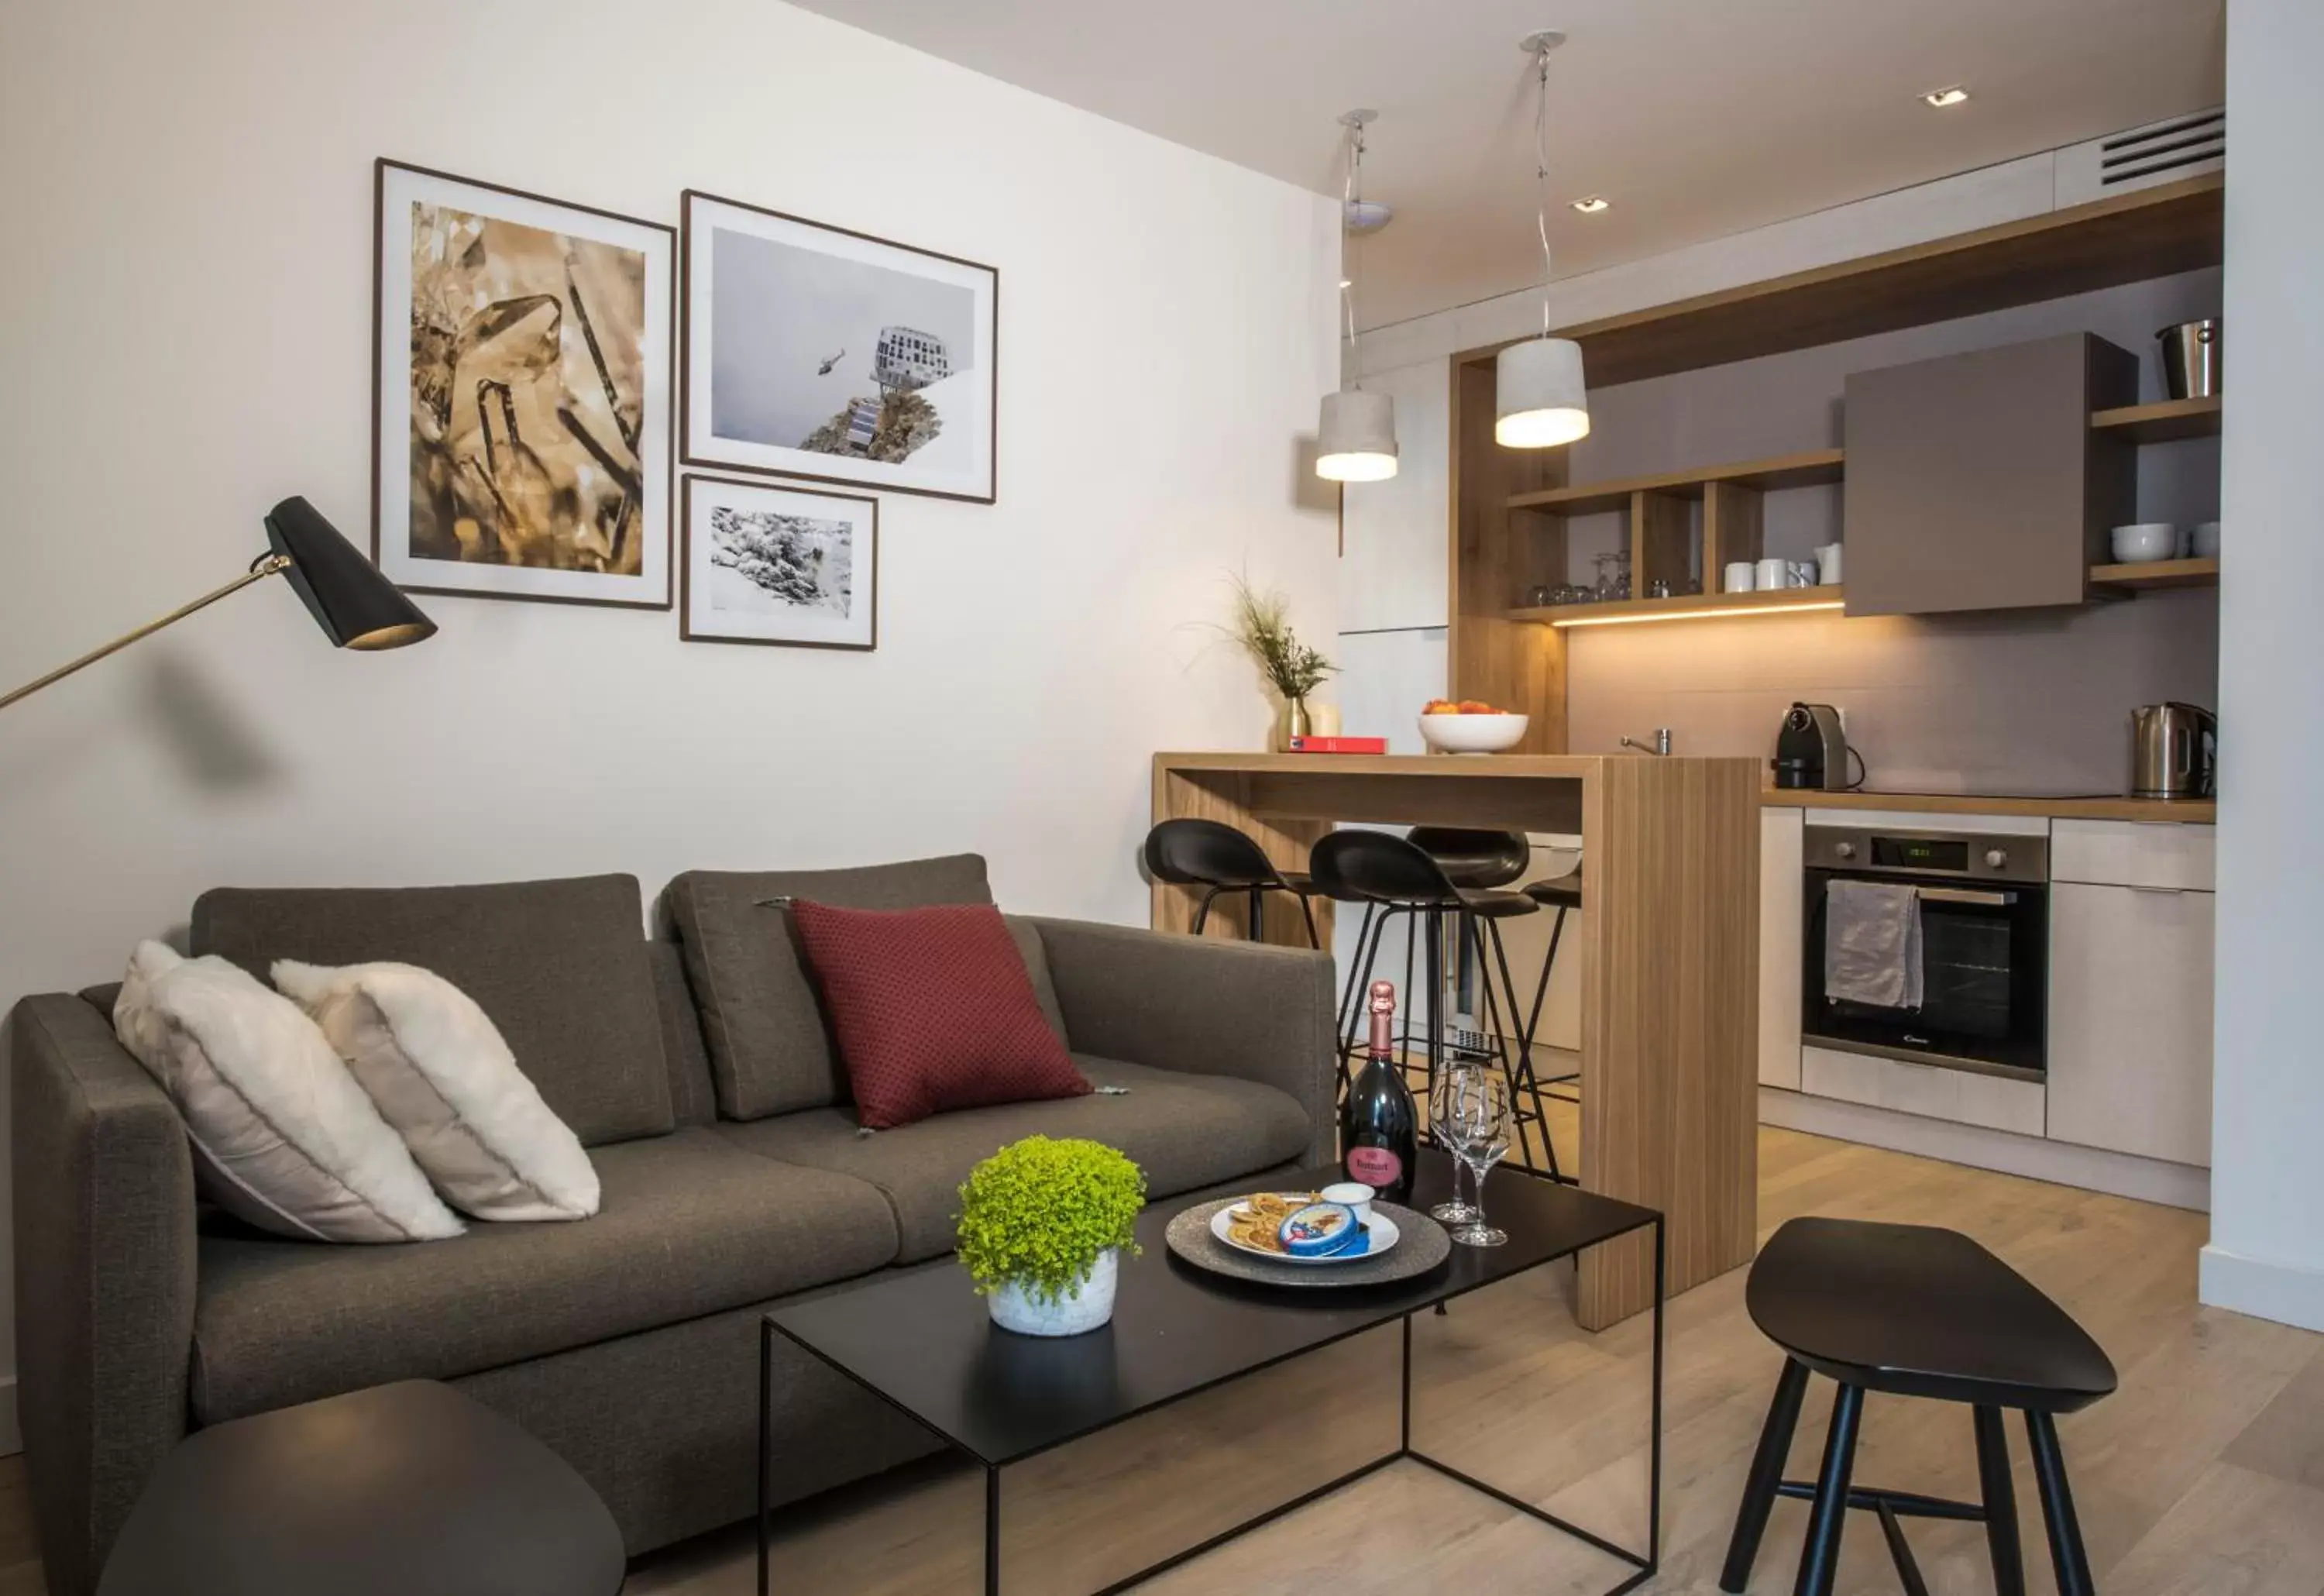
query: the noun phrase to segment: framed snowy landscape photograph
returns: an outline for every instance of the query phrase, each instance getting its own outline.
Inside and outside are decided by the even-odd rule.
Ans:
[[[684,640],[871,650],[877,646],[877,503],[873,499],[702,475],[687,475],[682,490],[681,635]]]
[[[995,502],[997,271],[988,266],[688,190],[683,195],[684,317],[681,425],[685,462],[991,503]]]

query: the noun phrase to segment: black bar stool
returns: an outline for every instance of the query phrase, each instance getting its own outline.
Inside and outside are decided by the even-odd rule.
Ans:
[[[1568,874],[1529,883],[1521,890],[1538,906],[1556,914],[1524,1035],[1524,1044],[1529,1056],[1537,1039],[1546,990],[1553,973],[1568,914],[1581,909],[1583,900],[1582,866],[1579,863]],[[1543,1083],[1546,1087],[1579,1081],[1578,1074],[1570,1073],[1548,1077]],[[1554,1091],[1549,1094],[1563,1101],[1578,1101],[1578,1097],[1567,1100]]]
[[[1368,910],[1350,993],[1368,988],[1386,927],[1397,916],[1409,917],[1419,929],[1425,955],[1425,983],[1432,997],[1425,1042],[1429,1084],[1433,1088],[1444,1062],[1442,958],[1448,916],[1464,928],[1465,941],[1483,971],[1488,939],[1498,959],[1499,991],[1489,974],[1484,982],[1489,1023],[1500,1041],[1499,1059],[1510,1093],[1520,1148],[1525,1122],[1533,1121],[1547,1151],[1553,1178],[1566,1179],[1558,1167],[1538,1088],[1523,1049],[1509,1045],[1516,1033],[1516,995],[1497,921],[1536,910],[1532,901],[1517,892],[1456,886],[1434,859],[1406,838],[1371,830],[1339,830],[1316,843],[1309,861],[1315,886],[1332,896],[1366,903]],[[1343,994],[1339,1066],[1342,1093],[1347,1085],[1360,1008]],[[1409,1017],[1411,981],[1407,951],[1406,1013]]]
[[[2115,1390],[2117,1374],[2103,1351],[2061,1307],[1972,1239],[1949,1229],[1802,1217],[1781,1226],[1751,1266],[1746,1304],[1757,1326],[1788,1354],[1753,1462],[1720,1583],[1729,1593],[1745,1590],[1775,1499],[1784,1495],[1813,1502],[1794,1596],[1827,1596],[1832,1588],[1846,1509],[1874,1511],[1907,1592],[1927,1591],[1898,1520],[1906,1516],[1983,1521],[1999,1596],[2023,1596],[2025,1589],[2003,1409],[2024,1411],[2059,1596],[2091,1596],[2094,1587],[2066,1476],[2054,1416],[2086,1407]],[[1968,1503],[1852,1484],[1853,1459],[1864,1397],[1868,1390],[1958,1403],[1972,1407],[1982,1501]],[[1812,1485],[1781,1477],[1811,1371],[1840,1382],[1819,1479]]]
[[[1168,884],[1204,888],[1191,929],[1193,935],[1202,936],[1213,900],[1222,892],[1241,891],[1248,894],[1250,939],[1264,940],[1264,901],[1268,892],[1289,892],[1297,898],[1312,947],[1321,950],[1308,896],[1314,890],[1308,873],[1279,870],[1256,841],[1241,832],[1219,821],[1186,816],[1167,820],[1153,826],[1144,844],[1144,858],[1151,876]]]

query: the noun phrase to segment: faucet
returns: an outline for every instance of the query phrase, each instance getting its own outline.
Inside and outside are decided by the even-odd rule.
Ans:
[[[1619,741],[1619,746],[1634,749],[1651,755],[1667,757],[1673,752],[1673,733],[1669,727],[1658,727],[1654,731],[1652,746],[1627,735],[1622,736]]]

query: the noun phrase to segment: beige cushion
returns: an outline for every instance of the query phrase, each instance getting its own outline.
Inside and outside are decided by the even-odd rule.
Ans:
[[[456,1210],[495,1222],[584,1219],[598,1211],[599,1179],[576,1136],[549,1110],[488,1016],[454,984],[426,970],[395,962],[326,967],[278,960],[271,972],[275,986],[310,1015],[439,1192]]]
[[[798,896],[847,908],[883,909],[992,901],[982,857],[967,854],[865,867],[821,871],[687,872],[671,881],[666,899],[683,949],[688,980],[700,1010],[720,1112],[729,1119],[749,1120],[846,1101],[844,1066],[829,1038],[816,992],[796,946],[788,909],[778,900]],[[1011,919],[1010,932],[1024,957],[1045,1015],[1062,1038],[1065,1033],[1037,928]]]
[[[224,958],[185,959],[160,943],[145,942],[134,954],[114,1010],[117,1037],[168,1093],[187,1126],[199,1189],[218,1205],[261,1230],[308,1241],[389,1243],[459,1235],[464,1226],[436,1195],[396,1131],[385,1121],[311,1019]]]

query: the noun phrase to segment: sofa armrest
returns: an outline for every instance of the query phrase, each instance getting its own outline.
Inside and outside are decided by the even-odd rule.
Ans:
[[[53,1596],[85,1596],[145,1481],[185,1431],[196,1278],[195,1204],[190,1151],[181,1121],[167,1095],[115,1039],[107,1017],[79,998],[61,994],[25,998],[10,1015],[14,1278],[19,1412],[48,1587]]]
[[[1071,1046],[1078,1051],[1185,1073],[1230,1075],[1274,1086],[1293,1096],[1307,1113],[1312,1129],[1310,1161],[1328,1161],[1336,1149],[1333,965],[1330,956],[1308,950],[1181,936],[1089,922],[1036,918]]]

